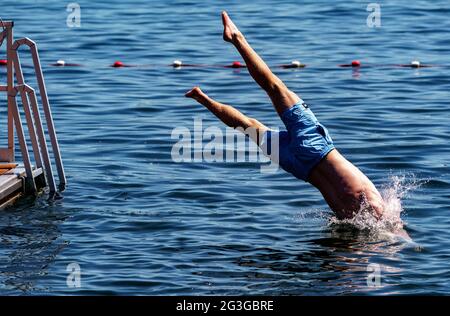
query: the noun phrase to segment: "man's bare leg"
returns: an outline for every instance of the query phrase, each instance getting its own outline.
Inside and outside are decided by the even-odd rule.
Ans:
[[[301,99],[293,92],[289,90],[281,80],[275,75],[272,72],[263,60],[253,49],[248,43],[242,33],[238,29],[225,11],[222,14],[222,19],[224,27],[223,37],[225,41],[230,42],[234,45],[241,55],[245,62],[250,74],[254,79],[266,92],[271,99],[277,113],[281,115],[284,111],[290,108]]]
[[[268,130],[268,128],[257,120],[249,117],[243,114],[232,106],[226,105],[218,102],[212,99],[204,93],[203,93],[199,87],[195,87],[184,95],[194,99],[198,102],[203,105],[209,110],[224,123],[228,126],[234,128],[241,128],[245,130],[249,128],[255,128],[256,134],[249,133],[249,135],[256,144],[259,145],[259,140],[262,136],[264,132]]]

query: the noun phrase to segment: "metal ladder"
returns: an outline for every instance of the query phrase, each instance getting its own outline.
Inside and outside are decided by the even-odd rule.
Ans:
[[[7,80],[7,86],[0,85],[0,91],[6,92],[8,97],[8,148],[0,148],[0,162],[15,162],[14,137],[14,126],[16,131],[26,173],[25,183],[26,193],[36,194],[37,190],[31,162],[20,114],[19,107],[16,100],[17,94],[20,94],[33,152],[36,165],[35,168],[43,168],[46,180],[51,195],[54,195],[57,191],[48,148],[39,109],[37,97],[34,89],[25,83],[18,52],[19,48],[24,45],[30,49],[41,100],[50,141],[59,179],[59,189],[63,191],[67,183],[60,152],[54,124],[48,98],[43,75],[36,43],[28,38],[23,38],[13,41],[13,28],[14,24],[12,21],[4,22],[0,20],[0,46],[6,39],[7,62],[6,66]]]

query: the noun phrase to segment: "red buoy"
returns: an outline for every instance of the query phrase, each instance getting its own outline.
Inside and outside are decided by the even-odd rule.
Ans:
[[[238,61],[234,61],[231,66],[233,68],[241,68],[244,66]]]
[[[120,61],[115,61],[113,65],[111,66],[114,67],[124,67],[124,64]]]
[[[1,59],[0,60],[0,65],[7,65],[7,60]]]
[[[361,62],[358,60],[354,60],[351,62],[351,66],[354,67],[359,67],[361,66]]]

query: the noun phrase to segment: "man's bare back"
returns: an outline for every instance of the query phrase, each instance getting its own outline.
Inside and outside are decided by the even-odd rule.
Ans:
[[[365,208],[374,211],[374,215],[378,218],[382,217],[384,206],[384,202],[379,192],[370,180],[356,167],[346,159],[335,149],[328,154],[311,172],[309,182],[315,186],[322,194],[330,207],[336,214],[340,218],[351,218],[359,211]]]
[[[382,217],[384,206],[382,197],[371,181],[356,167],[347,160],[335,149],[331,139],[325,127],[319,123],[312,112],[296,94],[287,88],[281,80],[271,72],[269,68],[261,58],[252,48],[227,14],[223,11],[222,16],[224,28],[223,38],[234,45],[244,59],[249,72],[254,79],[266,92],[272,101],[273,104],[289,131],[280,134],[286,144],[280,148],[280,155],[281,167],[295,176],[312,184],[321,192],[329,206],[334,211],[338,218],[350,218],[363,209],[370,211],[378,218]],[[268,137],[257,137],[254,141],[261,146],[260,140],[268,138],[273,132],[257,120],[243,114],[231,106],[220,103],[210,98],[197,87],[186,93],[186,97],[191,97],[206,107],[227,125],[234,128],[253,128],[257,130],[259,136],[263,135]]]

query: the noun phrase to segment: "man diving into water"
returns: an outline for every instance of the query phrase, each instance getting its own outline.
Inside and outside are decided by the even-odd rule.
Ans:
[[[381,218],[383,214],[384,204],[382,197],[371,181],[356,167],[342,156],[334,146],[333,142],[326,129],[317,119],[311,110],[300,97],[290,90],[286,86],[269,68],[262,59],[251,47],[226,12],[222,12],[222,17],[224,29],[223,34],[224,40],[233,44],[241,55],[245,62],[249,72],[253,78],[269,96],[276,110],[286,127],[287,131],[276,132],[270,130],[256,119],[248,117],[229,105],[222,104],[212,99],[196,87],[186,93],[186,97],[193,98],[208,109],[227,125],[233,128],[254,128],[259,135],[264,135],[260,144],[258,136],[253,140],[263,149],[268,147],[274,137],[279,137],[279,150],[278,154],[279,164],[283,169],[300,179],[310,183],[320,191],[330,207],[340,219],[351,218],[360,211],[368,210],[377,218]],[[266,143],[267,147],[262,145]]]

